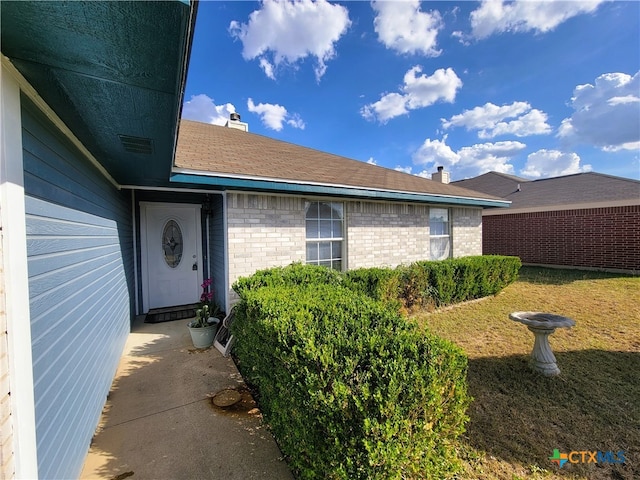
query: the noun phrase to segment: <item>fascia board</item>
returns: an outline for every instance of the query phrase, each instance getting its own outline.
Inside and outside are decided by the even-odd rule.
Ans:
[[[281,180],[242,178],[226,176],[196,174],[185,171],[174,170],[170,178],[171,182],[195,185],[208,185],[230,189],[247,190],[296,194],[309,194],[382,200],[474,206],[479,207],[508,207],[511,202],[470,197],[463,197],[444,195],[371,189],[342,185],[331,185],[285,181]]]

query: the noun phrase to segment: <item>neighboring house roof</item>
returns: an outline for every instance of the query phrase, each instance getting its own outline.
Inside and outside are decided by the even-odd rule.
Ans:
[[[172,164],[182,97],[197,8],[197,3],[187,1],[157,2],[123,1],[81,1],[73,2],[51,1],[3,1],[1,7],[1,52],[38,93],[26,93],[36,102],[43,100],[88,151],[120,185],[168,185],[168,178]]]
[[[182,120],[180,124],[173,180],[187,183],[217,185],[227,188],[286,191],[304,193],[332,194],[400,200],[410,200],[485,206],[509,206],[495,196],[472,191],[461,187],[434,181],[332,154],[240,130],[186,120]]]
[[[520,210],[552,210],[623,205],[640,204],[640,181],[592,172],[584,173],[534,180],[530,180],[496,172],[490,172],[474,178],[453,182],[455,185],[495,195],[511,201],[512,205],[509,211],[502,211],[494,213],[513,213]]]

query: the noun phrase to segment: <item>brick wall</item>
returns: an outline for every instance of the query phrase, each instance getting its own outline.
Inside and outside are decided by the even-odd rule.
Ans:
[[[457,257],[478,255],[482,255],[482,238],[483,220],[481,208],[452,208],[451,212],[452,232],[452,240],[453,256]]]
[[[382,266],[396,266],[402,263],[408,263],[429,258],[429,206],[404,204],[364,202],[347,202],[347,241],[348,265],[350,269],[365,267]]]
[[[518,255],[524,263],[550,265],[561,265],[590,268],[633,271],[640,272],[640,206],[631,206],[596,208],[483,216],[483,253],[491,254]]]
[[[305,261],[306,253],[305,230],[305,199],[301,197],[230,193],[227,197],[228,250],[229,266],[229,286],[240,277],[253,274],[256,270],[289,264],[294,261]],[[345,201],[346,222],[347,262],[348,268],[379,266],[393,266],[429,258],[429,207],[424,205],[401,203],[354,201]],[[480,255],[482,251],[482,210],[478,208],[451,208],[451,218],[454,256]]]
[[[363,202],[347,202],[347,220],[348,262],[349,268],[380,266],[396,266],[400,264],[429,259],[430,246],[429,231],[429,206],[423,205],[387,203]],[[474,255],[482,255],[482,210],[478,208],[452,208],[450,221],[452,228],[452,248],[454,257]]]
[[[240,277],[253,274],[256,270],[289,264],[295,261],[304,261],[306,255],[304,198],[247,194],[231,194],[227,196],[229,287]]]

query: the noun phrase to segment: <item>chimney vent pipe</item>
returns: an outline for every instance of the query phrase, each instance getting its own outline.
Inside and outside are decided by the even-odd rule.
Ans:
[[[225,126],[229,128],[236,129],[243,131],[248,132],[248,124],[240,121],[241,117],[239,113],[234,112],[229,114],[229,120],[227,121]]]

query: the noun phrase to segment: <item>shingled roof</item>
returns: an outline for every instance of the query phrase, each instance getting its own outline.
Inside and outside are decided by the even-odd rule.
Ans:
[[[212,177],[254,181],[283,182],[288,184],[324,186],[348,190],[394,192],[443,197],[442,202],[448,199],[457,198],[480,200],[479,206],[488,206],[487,200],[494,206],[508,206],[508,203],[501,203],[498,197],[449,184],[445,184],[378,166],[240,130],[181,119],[175,159],[174,181],[177,173],[190,174],[192,178],[200,176],[200,180]],[[181,181],[188,181],[183,175]]]
[[[534,180],[529,180],[496,172],[488,173],[469,179],[453,182],[456,186],[472,189],[501,197],[512,202],[508,214],[520,209],[554,209],[570,207],[574,208],[609,204],[622,205],[640,204],[640,181],[598,173],[591,172]]]

